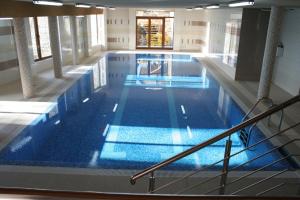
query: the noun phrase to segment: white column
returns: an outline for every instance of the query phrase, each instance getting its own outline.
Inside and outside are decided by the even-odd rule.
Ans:
[[[89,57],[90,56],[89,49],[89,43],[88,28],[88,16],[85,16],[83,20],[83,32],[84,48],[84,55],[85,57]]]
[[[108,10],[109,9],[105,8],[103,10],[103,15],[102,22],[101,22],[103,26],[102,25],[103,31],[101,31],[102,35],[101,33],[101,39],[102,43],[101,50],[106,50],[108,49],[107,36],[107,28],[108,30],[107,24],[107,20]]]
[[[24,98],[29,98],[33,97],[34,93],[33,77],[32,72],[31,65],[29,48],[28,41],[26,33],[25,20],[25,18],[14,18],[13,21],[14,30],[15,36],[15,40],[18,58],[20,75],[21,79],[22,89]]]
[[[258,99],[263,98],[267,98],[269,97],[270,89],[272,78],[273,70],[276,58],[276,53],[277,47],[279,40],[281,26],[284,8],[283,10],[283,7],[272,6],[267,35],[265,48],[263,62],[262,66],[260,79],[258,93]]]
[[[129,43],[128,48],[131,50],[135,50],[136,48],[136,9],[130,8],[129,11],[128,20],[129,18],[129,31],[128,38],[126,38],[127,41],[129,37]],[[126,23],[125,21],[124,23]]]
[[[76,20],[76,16],[70,16],[70,21],[72,40],[72,50],[73,64],[75,65],[79,64],[79,53],[78,48],[79,50],[78,43],[78,30]]]
[[[53,61],[54,74],[56,78],[61,78],[63,77],[62,66],[62,56],[61,43],[59,33],[58,17],[56,16],[50,16],[49,18],[48,16],[49,29],[50,41],[51,45],[51,49],[52,53]]]

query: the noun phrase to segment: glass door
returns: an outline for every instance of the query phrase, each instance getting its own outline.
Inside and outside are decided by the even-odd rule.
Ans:
[[[148,49],[150,48],[157,49],[161,49],[165,48],[168,49],[172,49],[173,47],[173,29],[174,19],[171,17],[137,17],[136,34],[136,48],[144,48]]]
[[[164,35],[163,26],[164,22],[163,18],[152,19],[151,17],[150,22],[151,26],[150,33],[151,33],[150,38],[150,48],[163,48],[163,39]]]
[[[150,45],[149,40],[149,19],[141,18],[137,18],[137,29],[136,42],[137,48],[149,48]]]

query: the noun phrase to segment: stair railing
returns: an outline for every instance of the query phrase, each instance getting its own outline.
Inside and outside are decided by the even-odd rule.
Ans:
[[[174,156],[162,162],[152,166],[132,176],[130,179],[131,184],[135,184],[137,180],[149,174],[150,174],[149,183],[149,187],[148,192],[151,193],[157,192],[183,180],[188,178],[204,170],[223,162],[223,168],[221,173],[215,176],[205,180],[197,184],[183,189],[177,193],[182,193],[195,187],[209,182],[217,178],[221,177],[221,180],[219,186],[210,191],[207,192],[207,194],[219,190],[219,194],[225,194],[225,190],[227,186],[244,179],[251,175],[261,171],[284,160],[299,156],[294,154],[285,156],[273,162],[254,171],[231,182],[227,183],[227,176],[229,172],[245,165],[258,159],[282,148],[292,143],[300,141],[298,138],[292,140],[272,149],[267,152],[260,155],[229,170],[228,167],[229,159],[234,156],[252,148],[275,137],[284,133],[300,124],[299,122],[283,130],[279,130],[279,132],[256,143],[250,146],[248,146],[242,150],[231,155],[230,156],[231,143],[230,139],[231,135],[250,125],[254,125],[263,119],[270,116],[275,113],[300,101],[300,95],[298,95],[279,105],[273,106],[268,110],[262,113],[258,114],[251,118],[246,120],[241,123],[222,133],[204,142],[197,145]],[[229,138],[226,143],[224,158],[206,167],[201,168],[186,175],[174,181],[172,181],[162,186],[155,188],[155,177],[154,175],[156,171],[175,162],[200,150],[227,137]],[[289,170],[284,168],[281,172],[266,178],[267,179],[259,181],[257,184],[267,181],[284,173]],[[235,191],[238,193],[247,189],[256,186],[254,185],[239,191]]]

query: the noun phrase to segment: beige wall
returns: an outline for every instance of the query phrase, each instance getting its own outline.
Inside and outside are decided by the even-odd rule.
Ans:
[[[209,24],[207,22],[207,14],[204,10],[195,11],[197,10],[189,11],[185,10],[187,9],[175,9],[174,36],[174,50],[185,51],[190,51],[207,52],[208,40],[207,42]]]
[[[274,70],[273,77],[273,83],[277,85],[291,94],[294,95],[298,94],[300,86],[300,58],[299,54],[300,46],[300,9],[286,10],[282,26],[280,40],[284,46],[284,51],[283,56],[277,57]]]
[[[175,12],[174,21],[174,50],[183,51],[205,51],[207,44],[206,40],[207,38],[207,34],[206,15],[204,11],[188,11],[185,9],[163,9]],[[142,10],[135,8],[119,8],[115,10],[107,10],[107,29],[108,49],[112,50],[121,49],[127,49],[134,50],[136,46],[136,10]]]
[[[129,46],[130,40],[135,40],[135,35],[129,35],[129,27],[131,23],[135,23],[135,18],[129,18],[129,13],[130,9],[128,8],[119,8],[115,10],[109,10],[107,13],[107,21],[106,19],[107,27],[107,35],[108,49],[112,50],[113,49],[129,49]]]

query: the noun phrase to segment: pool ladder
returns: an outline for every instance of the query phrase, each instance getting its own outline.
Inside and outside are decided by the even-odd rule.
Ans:
[[[243,128],[239,131],[239,136],[242,142],[245,147],[248,147],[250,142],[252,133],[257,124],[258,123],[254,123],[248,130],[247,127]],[[266,102],[270,105],[268,105],[268,109],[272,108],[278,105],[274,104],[273,100],[269,98],[262,98],[258,100],[257,101],[244,116],[241,121],[241,123],[244,122],[261,102]],[[284,115],[284,110],[283,108],[280,112],[280,118],[279,123],[277,128],[280,132],[281,128]],[[268,116],[268,126],[271,126],[271,117],[273,115]]]
[[[273,146],[263,152],[259,152],[253,157],[234,166],[228,166],[232,157],[245,153],[260,144],[266,143],[270,143],[272,139],[277,139],[300,125],[300,120],[296,123],[281,130],[281,122],[276,133],[259,141],[254,144],[249,144],[249,137],[257,123],[266,118],[270,121],[271,115],[278,112],[282,113],[280,121],[282,122],[283,113],[283,109],[300,102],[300,95],[298,95],[278,105],[271,104],[268,110],[249,118],[248,117],[255,108],[262,100],[259,100],[249,111],[245,116],[241,123],[206,141],[192,147],[162,162],[156,164],[133,175],[129,180],[132,185],[136,184],[137,180],[149,175],[149,182],[147,191],[152,194],[166,193],[170,194],[170,191],[175,194],[185,195],[186,194],[194,194],[193,192],[197,191],[197,194],[204,195],[249,195],[249,190],[256,188],[255,194],[251,191],[253,196],[264,196],[285,186],[298,186],[300,182],[300,178],[294,178],[291,183],[290,180],[278,183],[282,179],[274,179],[286,173],[293,173],[297,170],[291,165],[285,165],[277,171],[266,174],[257,181],[248,184],[244,187],[241,181],[252,180],[246,178],[251,178],[258,173],[267,170],[288,160],[297,161],[300,156],[299,152],[290,152],[276,158],[272,158],[272,155],[277,152],[293,145],[300,141],[300,137],[296,137],[286,140],[277,146]],[[166,183],[157,185],[157,177],[161,168],[165,167],[215,143],[223,141],[227,138],[225,146],[224,155],[223,159],[219,160],[214,163],[199,168],[191,171]],[[241,150],[237,152],[232,152],[232,146],[231,135],[247,127],[250,127],[248,135],[245,140],[247,145]],[[260,158],[268,158],[270,155],[271,161],[264,164],[257,168],[247,168],[248,165],[254,162],[259,162]],[[204,177],[199,176],[200,171],[205,174],[211,169],[218,170],[221,164],[220,172],[215,171],[214,176]],[[228,174],[237,170],[242,170],[249,169],[236,177],[233,176],[228,179]],[[190,178],[198,178],[196,183],[189,183]],[[298,174],[293,174],[293,177],[298,177]],[[177,184],[184,184],[185,187],[180,186]],[[174,188],[179,188],[175,193]],[[268,183],[266,186],[262,183]]]

